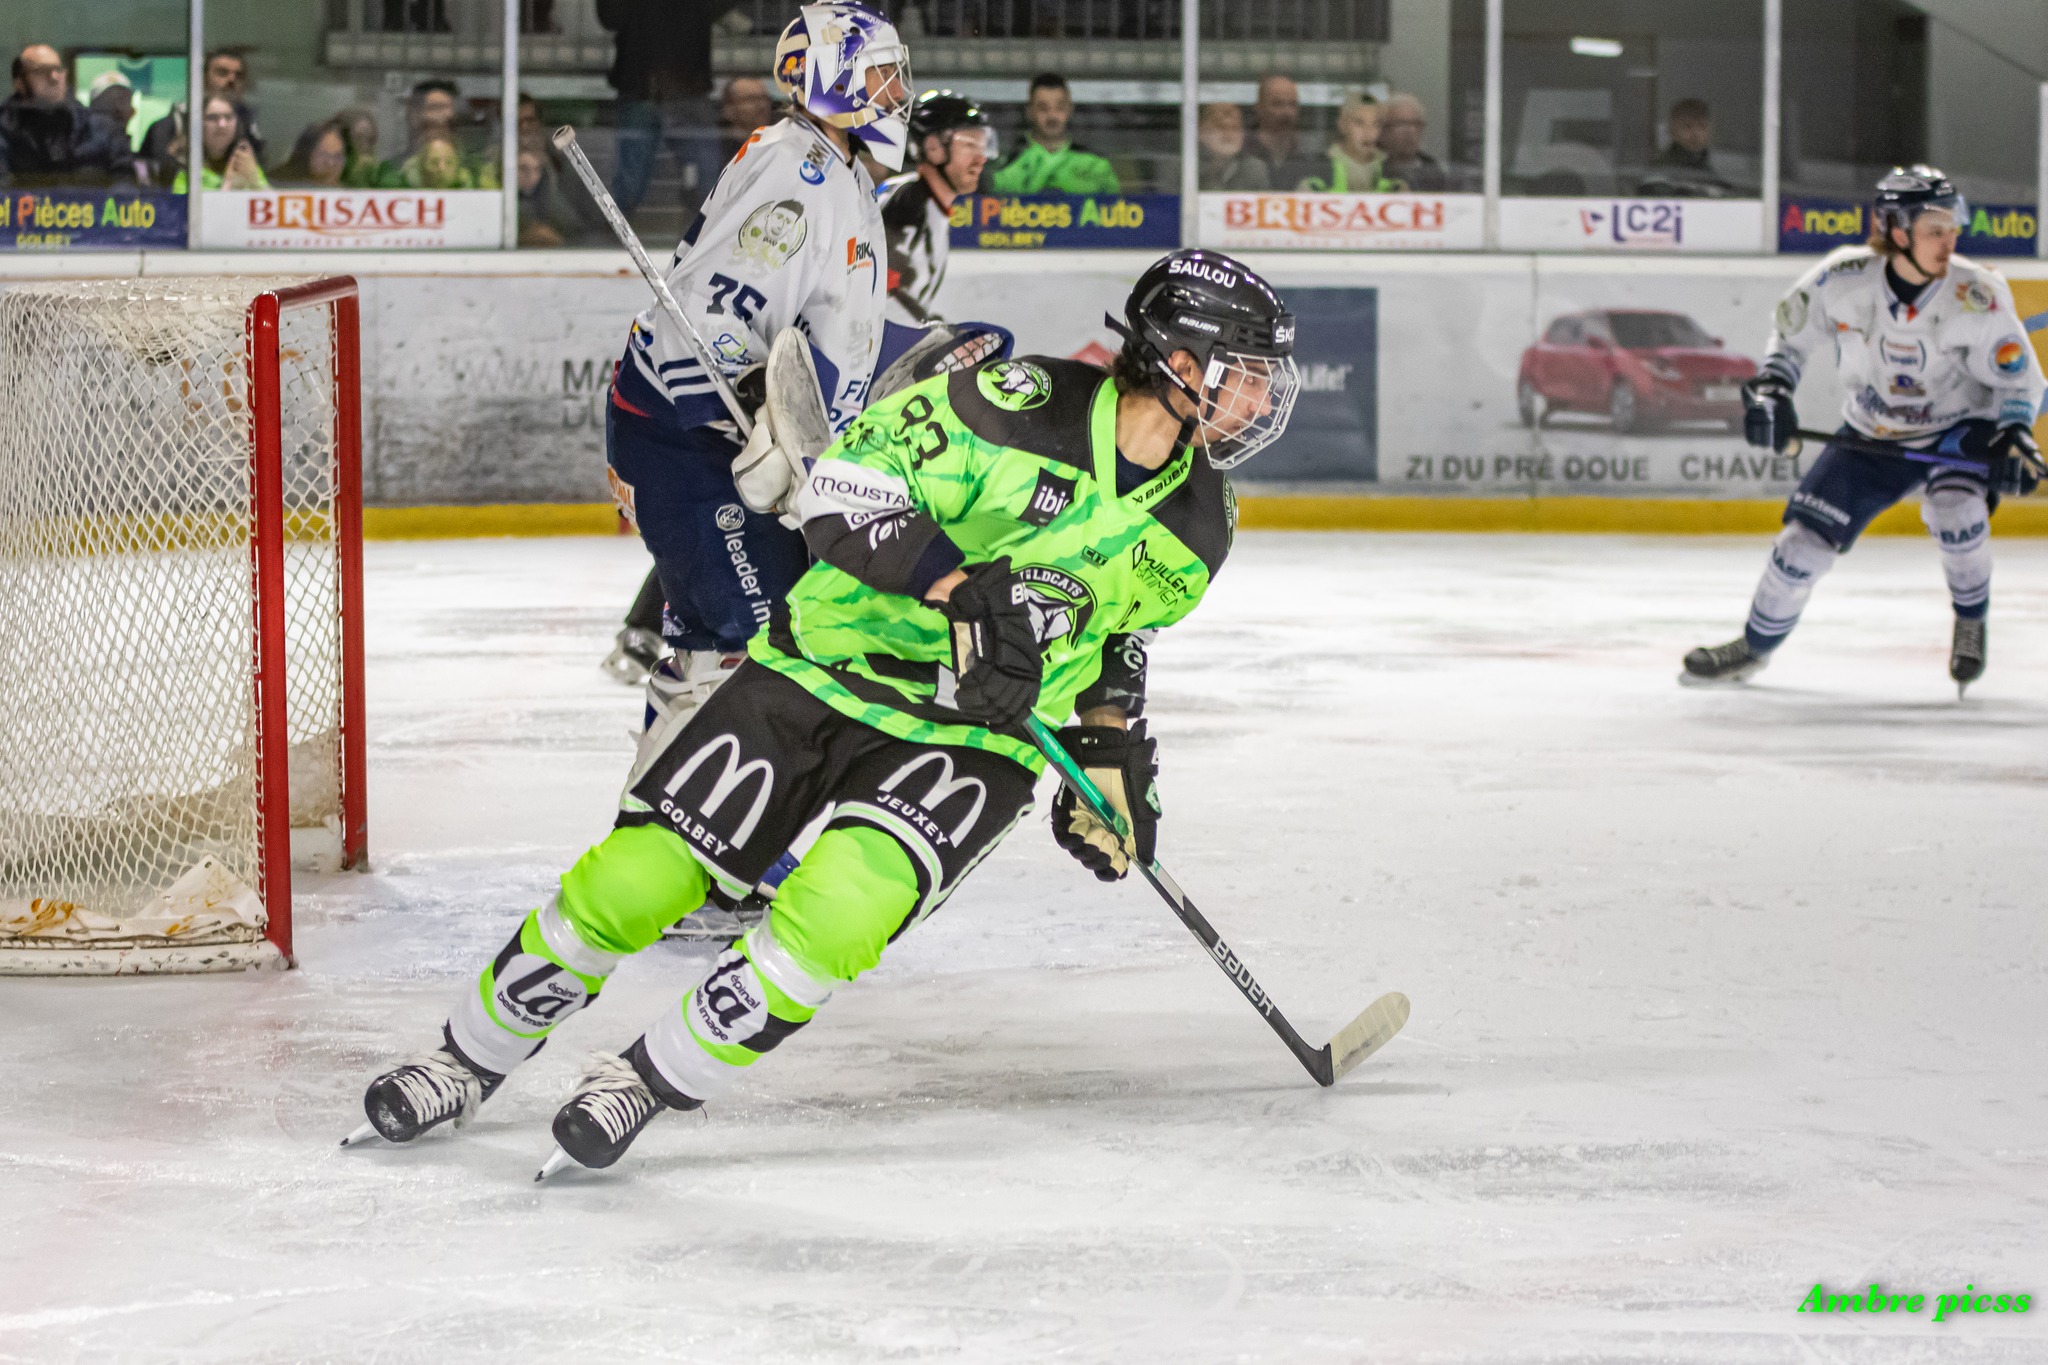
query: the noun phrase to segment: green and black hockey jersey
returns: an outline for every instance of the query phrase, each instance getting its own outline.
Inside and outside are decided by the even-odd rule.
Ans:
[[[1028,738],[967,723],[954,708],[948,621],[923,595],[935,581],[957,567],[1007,556],[1029,595],[1043,653],[1044,679],[1035,714],[1049,725],[1063,725],[1076,708],[1111,700],[1135,715],[1142,700],[1143,638],[1180,619],[1199,602],[1229,550],[1237,512],[1228,479],[1189,449],[1128,494],[1117,493],[1114,385],[1103,371],[1081,362],[1028,356],[929,379],[868,408],[818,461],[797,505],[807,542],[817,559],[749,647],[753,658],[796,681],[841,713],[905,740],[985,748],[1038,770],[1041,760]]]

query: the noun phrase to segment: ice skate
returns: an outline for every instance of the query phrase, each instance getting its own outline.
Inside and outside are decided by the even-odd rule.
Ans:
[[[635,1057],[645,1065],[644,1043],[636,1041],[626,1057],[597,1052],[571,1099],[558,1112],[551,1127],[557,1145],[534,1178],[541,1182],[573,1162],[589,1169],[604,1169],[616,1163],[647,1124],[666,1108],[698,1108],[696,1102],[678,1106],[657,1095],[635,1065]]]
[[[666,650],[661,637],[652,631],[629,626],[619,631],[613,651],[601,662],[601,667],[608,676],[627,686],[636,686],[645,682]]]
[[[1686,654],[1679,680],[1683,685],[1694,686],[1732,685],[1746,680],[1768,665],[1769,655],[1755,653],[1749,646],[1746,636],[1740,636],[1730,642],[1717,646],[1695,648]]]
[[[1957,684],[1959,700],[1965,695],[1968,686],[1982,675],[1986,666],[1987,646],[1987,622],[1982,618],[1956,617],[1954,624],[1949,669],[1951,678]]]
[[[453,1120],[456,1127],[466,1126],[480,1105],[494,1093],[505,1077],[470,1065],[448,1042],[444,1046],[412,1059],[376,1077],[365,1092],[364,1105],[368,1121],[342,1140],[341,1146],[348,1147],[378,1136],[393,1144],[409,1142],[442,1123]]]

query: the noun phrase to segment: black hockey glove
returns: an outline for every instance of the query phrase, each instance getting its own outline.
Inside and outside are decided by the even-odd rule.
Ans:
[[[1058,740],[1131,828],[1132,840],[1120,842],[1064,783],[1053,801],[1052,824],[1055,841],[1104,882],[1125,877],[1133,856],[1143,865],[1153,862],[1157,821],[1161,812],[1156,786],[1156,742],[1145,736],[1145,722],[1137,721],[1128,731],[1106,726],[1068,726],[1057,733]]]
[[[1991,447],[1993,458],[1989,473],[1992,491],[2009,496],[2025,496],[2031,494],[2044,477],[2048,477],[2048,465],[2044,465],[2040,449],[2030,427],[2018,424],[1999,427]]]
[[[1751,446],[1783,452],[1794,438],[1798,423],[1791,387],[1782,380],[1770,375],[1760,375],[1745,382],[1740,389],[1744,410],[1744,437]]]
[[[956,679],[955,708],[974,722],[992,729],[1008,729],[1022,722],[1037,700],[1043,677],[1043,662],[1027,591],[1011,572],[1011,560],[1007,556],[973,567],[939,608],[951,621],[952,666]]]

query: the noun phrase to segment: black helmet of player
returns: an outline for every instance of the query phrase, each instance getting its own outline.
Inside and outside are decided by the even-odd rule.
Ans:
[[[924,91],[911,105],[908,125],[912,149],[922,158],[924,139],[937,136],[949,152],[953,133],[964,129],[981,129],[986,131],[986,154],[992,161],[997,155],[996,132],[980,105],[970,97],[948,89]]]
[[[1125,339],[1125,350],[1160,375],[1195,406],[1183,419],[1181,442],[1199,444],[1214,468],[1232,468],[1279,438],[1288,423],[1300,385],[1293,357],[1295,319],[1268,283],[1237,261],[1217,251],[1196,248],[1174,251],[1153,264],[1140,277],[1127,300],[1124,319],[1106,318],[1107,325]],[[1169,359],[1181,350],[1191,353],[1199,370],[1199,389],[1173,368]],[[1174,412],[1163,387],[1159,401]]]
[[[1944,212],[1959,230],[1968,223],[1967,200],[1942,171],[1924,163],[1907,167],[1894,167],[1876,185],[1872,213],[1873,226],[1885,242],[1902,251],[1915,268],[1928,277],[1941,273],[1922,265],[1914,253],[1912,231],[1914,222],[1926,212]],[[1907,240],[1902,249],[1891,235],[1893,228],[1904,230]]]

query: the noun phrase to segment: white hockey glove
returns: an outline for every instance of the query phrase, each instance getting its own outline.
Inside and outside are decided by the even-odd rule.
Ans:
[[[753,415],[753,433],[732,463],[734,482],[743,504],[756,513],[786,513],[794,503],[795,494],[809,475],[801,456],[777,443],[768,405],[764,403]]]

